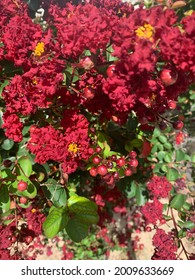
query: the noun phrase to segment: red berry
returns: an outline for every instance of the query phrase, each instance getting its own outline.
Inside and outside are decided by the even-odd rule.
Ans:
[[[175,121],[173,124],[173,128],[179,130],[181,130],[183,128],[184,124],[183,122],[178,120],[179,121]]]
[[[135,167],[139,166],[138,165],[138,160],[137,159],[133,159],[129,161],[130,166]]]
[[[100,157],[96,156],[92,159],[92,162],[97,165],[97,163],[98,165],[101,161]]]
[[[116,161],[117,160],[117,156],[116,155],[112,155],[111,158],[112,161]]]
[[[129,154],[130,158],[132,159],[136,158],[137,154],[135,151],[131,151]]]
[[[96,147],[95,151],[98,153],[101,153],[102,149],[100,147]]]
[[[124,173],[126,177],[127,176],[131,176],[132,174],[132,170],[129,168],[127,168]]]
[[[22,204],[26,204],[28,200],[27,199],[26,197],[20,197],[20,203]]]
[[[151,232],[151,230],[152,230],[150,226],[147,226],[146,228],[146,232]]]
[[[30,244],[31,243],[33,239],[32,236],[28,236],[25,238],[25,242],[28,244]]]
[[[96,168],[92,167],[89,172],[91,176],[95,177],[97,175],[97,171]]]
[[[169,100],[168,103],[168,107],[172,110],[174,110],[175,109],[177,105],[175,101],[171,100]]]
[[[121,167],[125,165],[125,159],[122,157],[120,158],[116,161],[117,165]]]
[[[119,173],[118,172],[114,172],[113,176],[114,178],[114,179],[118,180],[119,178]]]
[[[107,76],[110,77],[113,75],[116,70],[116,65],[113,64],[109,66],[106,71]]]
[[[28,186],[28,184],[26,182],[22,181],[21,180],[18,184],[18,190],[21,191],[21,192],[26,190]]]
[[[161,225],[165,224],[166,222],[166,221],[163,217],[160,221]]]
[[[159,128],[162,130],[165,130],[167,127],[167,123],[165,121],[161,121],[159,124]]]
[[[143,250],[144,248],[144,244],[140,244],[139,247],[140,250]]]
[[[100,165],[99,167],[98,165],[97,172],[98,174],[102,176],[106,175],[108,171],[106,166],[104,165]]]
[[[88,99],[93,99],[94,97],[94,92],[90,89],[86,87],[83,91],[84,95],[83,93],[83,96]]]
[[[106,163],[106,164],[109,169],[112,169],[113,167],[113,163],[109,161]]]
[[[3,164],[5,167],[10,167],[12,165],[12,161],[10,160],[5,160],[4,159]]]
[[[167,86],[173,85],[177,80],[178,76],[177,72],[175,70],[171,69],[163,69],[160,74],[160,78],[163,83]]]
[[[29,133],[33,133],[37,127],[36,125],[33,125],[31,126],[29,131],[31,132]]]

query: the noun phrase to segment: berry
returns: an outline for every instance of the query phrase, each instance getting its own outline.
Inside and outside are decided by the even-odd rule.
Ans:
[[[132,159],[136,158],[137,154],[135,151],[131,151],[129,154],[130,158]]]
[[[139,166],[138,165],[138,161],[135,159],[133,159],[129,161],[130,166],[135,167]]]
[[[20,196],[20,200],[19,200],[21,204],[26,204],[28,200],[27,199],[27,198],[22,196],[21,198]]]
[[[113,64],[109,66],[106,71],[107,76],[110,77],[113,75],[116,70],[116,65]]]
[[[97,171],[95,167],[92,167],[89,172],[91,176],[95,177],[97,175]]]
[[[172,110],[174,110],[175,109],[177,105],[175,101],[171,100],[169,100],[168,103],[168,107]]]
[[[174,84],[177,80],[178,76],[177,72],[172,69],[163,69],[160,74],[160,77],[161,81],[165,84],[163,85],[169,86]]]
[[[159,124],[159,128],[162,130],[165,130],[167,127],[167,123],[165,121],[161,121]]]
[[[116,161],[117,160],[117,156],[116,155],[112,155],[111,158],[112,161]]]
[[[28,185],[26,182],[22,181],[21,181],[18,183],[18,187],[17,187],[20,192],[21,190],[21,192],[26,190],[28,186]]]
[[[37,127],[36,125],[33,125],[31,126],[29,131],[31,132],[29,133],[33,133]]]
[[[184,124],[183,122],[178,120],[179,121],[175,121],[173,124],[173,128],[177,130],[181,130],[183,128]]]
[[[11,167],[12,163],[12,161],[10,160],[4,160],[3,163],[4,166],[7,167]]]
[[[113,176],[114,178],[114,179],[118,180],[119,178],[119,173],[118,172],[114,172]]]
[[[147,226],[146,228],[146,232],[151,232],[151,230],[152,230],[150,226]]]
[[[116,163],[117,163],[117,165],[121,167],[125,165],[125,159],[121,157],[121,158],[118,159]]]
[[[106,175],[108,171],[106,166],[104,165],[100,165],[99,167],[98,165],[97,172],[98,174],[102,176]]]
[[[112,169],[113,167],[113,163],[109,161],[106,163],[106,164],[109,169]]]
[[[94,92],[90,89],[86,87],[83,92],[84,93],[83,96],[88,99],[93,99],[94,97]]]
[[[127,176],[131,176],[132,174],[132,170],[129,168],[127,168],[124,173],[126,177]]]
[[[98,165],[99,164],[101,160],[100,157],[96,156],[92,159],[92,162],[96,165]]]
[[[96,147],[95,151],[98,153],[101,153],[102,149],[100,147]]]
[[[144,244],[139,244],[139,249],[142,250],[144,249]]]
[[[32,236],[27,236],[25,239],[26,244],[30,244],[31,243],[33,239]]]

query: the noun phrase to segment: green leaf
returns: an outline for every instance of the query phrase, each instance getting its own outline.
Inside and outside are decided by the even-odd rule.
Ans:
[[[177,162],[185,160],[185,158],[186,154],[181,150],[177,150],[176,153],[176,160]]]
[[[10,208],[10,198],[7,185],[2,184],[0,187],[0,212],[4,212],[3,213],[7,212]]]
[[[164,157],[164,161],[168,163],[172,162],[172,154],[168,153],[166,153]]]
[[[170,207],[175,209],[180,210],[181,208],[184,204],[186,200],[186,197],[188,196],[181,194],[176,194],[171,201],[170,206]]]
[[[166,149],[170,150],[172,147],[173,146],[169,143],[165,143],[164,146]]]
[[[157,128],[155,128],[153,132],[153,137],[159,137],[161,135],[161,131]]]
[[[0,96],[1,96],[3,89],[9,84],[9,80],[5,80],[4,82],[0,84]]]
[[[113,49],[111,44],[107,49],[106,53],[107,61],[109,62],[118,60],[118,58],[113,56],[112,57]]]
[[[195,228],[195,223],[191,222],[193,221],[188,221],[184,222],[178,221],[178,225],[183,228],[190,229],[191,229]]]
[[[138,148],[142,147],[142,145],[143,141],[139,139],[134,139],[130,142],[132,146]]]
[[[2,148],[3,149],[7,151],[11,150],[14,145],[14,141],[9,139],[5,139],[2,144],[1,146]]]
[[[161,161],[164,159],[165,153],[164,151],[160,151],[159,153],[158,151],[157,158]]]
[[[75,242],[79,242],[87,236],[88,234],[89,225],[84,223],[79,219],[77,217],[73,217],[75,218],[70,219],[67,224],[65,228],[67,233],[71,240],[73,240]]]
[[[26,175],[24,176],[29,177],[32,173],[33,169],[32,171],[32,165],[31,160],[27,157],[21,157],[18,161],[19,167],[20,165],[19,171],[20,175]]]
[[[130,198],[135,197],[136,193],[137,186],[135,182],[134,181],[131,183],[131,187],[130,190],[127,194],[127,197]]]
[[[166,176],[169,181],[174,181],[179,178],[179,172],[174,168],[170,168],[170,170],[169,168]]]
[[[64,229],[67,224],[68,220],[68,217],[66,208],[53,208],[52,210],[47,217],[43,224],[43,231],[45,235],[47,238],[51,238],[55,237],[58,233]]]
[[[89,224],[95,224],[97,223],[99,218],[97,212],[97,206],[95,203],[84,197],[78,196],[71,196],[68,201],[68,205],[69,213],[75,214],[76,215],[75,217],[84,223]]]
[[[110,155],[110,147],[105,141],[104,145],[103,154],[104,158],[108,158]]]
[[[168,170],[168,169],[167,165],[163,164],[165,165],[162,165],[160,169],[164,172],[167,172]]]
[[[167,138],[165,136],[161,135],[160,137],[159,135],[159,141],[164,144],[165,143],[167,142]]]
[[[59,207],[65,206],[67,202],[67,197],[65,189],[62,185],[58,184],[56,180],[52,179],[48,179],[45,183],[46,191],[44,187],[43,190],[45,193],[46,197],[50,200],[51,200],[54,205],[54,206]]]
[[[145,204],[146,202],[146,196],[144,194],[145,189],[143,189],[143,187],[139,185],[137,185],[136,190],[136,202],[138,206],[141,206]]]

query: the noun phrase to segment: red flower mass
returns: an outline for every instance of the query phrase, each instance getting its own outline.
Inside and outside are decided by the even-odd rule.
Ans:
[[[172,187],[171,183],[167,180],[165,176],[161,176],[161,177],[154,175],[148,183],[147,182],[147,187],[150,191],[153,196],[157,198],[165,198],[167,197],[169,193],[172,188]]]

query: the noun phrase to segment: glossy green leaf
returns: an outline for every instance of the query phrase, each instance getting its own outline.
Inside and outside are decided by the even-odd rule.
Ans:
[[[9,139],[5,139],[1,145],[2,149],[3,149],[7,151],[11,150],[14,145],[14,141]]]
[[[176,194],[171,201],[170,206],[175,209],[180,210],[181,208],[184,204],[186,200],[186,195],[182,194]]]
[[[89,225],[85,223],[84,223],[79,219],[77,217],[73,217],[73,218],[69,220],[65,228],[67,233],[71,240],[73,240],[75,242],[79,242],[86,237],[87,237],[88,233]]]
[[[68,201],[68,205],[69,213],[71,213],[75,215],[75,217],[84,223],[91,224],[95,224],[97,223],[99,218],[97,212],[97,206],[95,203],[84,197],[78,196],[71,196]]]
[[[179,173],[175,168],[172,168],[168,169],[168,171],[166,175],[167,179],[170,181],[174,181],[179,178]]]
[[[20,165],[19,171],[21,175],[26,175],[24,176],[29,177],[32,173],[33,169],[32,171],[32,165],[31,160],[27,157],[21,157],[18,161],[19,167]]]
[[[58,233],[64,229],[67,224],[68,220],[68,217],[67,212],[65,208],[53,208],[52,210],[47,217],[43,224],[43,231],[45,235],[47,238],[51,238],[55,237]]]
[[[4,212],[3,213],[7,212],[10,208],[10,198],[7,185],[2,184],[0,187],[0,212]]]

